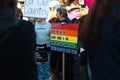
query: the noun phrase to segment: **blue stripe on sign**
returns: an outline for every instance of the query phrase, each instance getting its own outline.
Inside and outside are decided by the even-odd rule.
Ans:
[[[51,50],[60,52],[72,54],[77,54],[77,51],[72,49],[62,48],[61,47],[51,46]]]

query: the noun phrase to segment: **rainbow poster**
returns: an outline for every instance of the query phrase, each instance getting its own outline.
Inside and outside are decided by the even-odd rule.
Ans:
[[[77,48],[78,42],[78,24],[64,24],[56,23],[52,23],[51,32],[50,38],[51,40],[51,50],[62,52],[64,53],[77,54],[77,52],[78,46]]]

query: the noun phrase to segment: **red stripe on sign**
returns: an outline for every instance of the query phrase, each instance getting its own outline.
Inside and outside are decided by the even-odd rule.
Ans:
[[[52,23],[52,29],[56,29],[67,30],[72,30],[77,31],[78,29],[78,24],[64,24],[56,23]]]

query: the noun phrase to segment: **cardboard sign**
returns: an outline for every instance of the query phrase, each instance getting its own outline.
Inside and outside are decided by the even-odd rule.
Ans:
[[[49,13],[49,4],[50,0],[25,0],[24,7],[24,11],[23,15],[26,17],[30,17],[39,18],[47,18]]]
[[[77,52],[78,46],[77,48],[78,40],[78,24],[64,24],[56,23],[52,23],[51,34],[51,38],[50,36],[51,42],[51,50],[62,52],[64,53],[77,54]]]

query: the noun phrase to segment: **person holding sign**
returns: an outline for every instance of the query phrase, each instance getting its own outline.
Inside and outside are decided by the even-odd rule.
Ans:
[[[35,22],[35,26],[36,38],[36,49],[35,53],[36,57],[37,68],[38,74],[38,80],[49,80],[50,70],[50,62],[49,64],[50,57],[50,53],[49,55],[50,51],[50,34],[51,24],[46,21],[45,18],[40,18]]]
[[[65,53],[65,80],[74,80],[74,55],[73,54]],[[62,52],[54,51],[52,51],[51,60],[51,65],[54,70],[56,67],[58,67],[58,71],[55,73],[61,73],[62,71]],[[63,24],[68,24],[66,23],[71,24],[72,24],[72,22],[68,17],[67,10],[64,8],[61,7],[57,9],[57,15],[56,13],[57,20],[56,18],[54,22],[57,22]],[[57,63],[57,66],[56,65]]]

